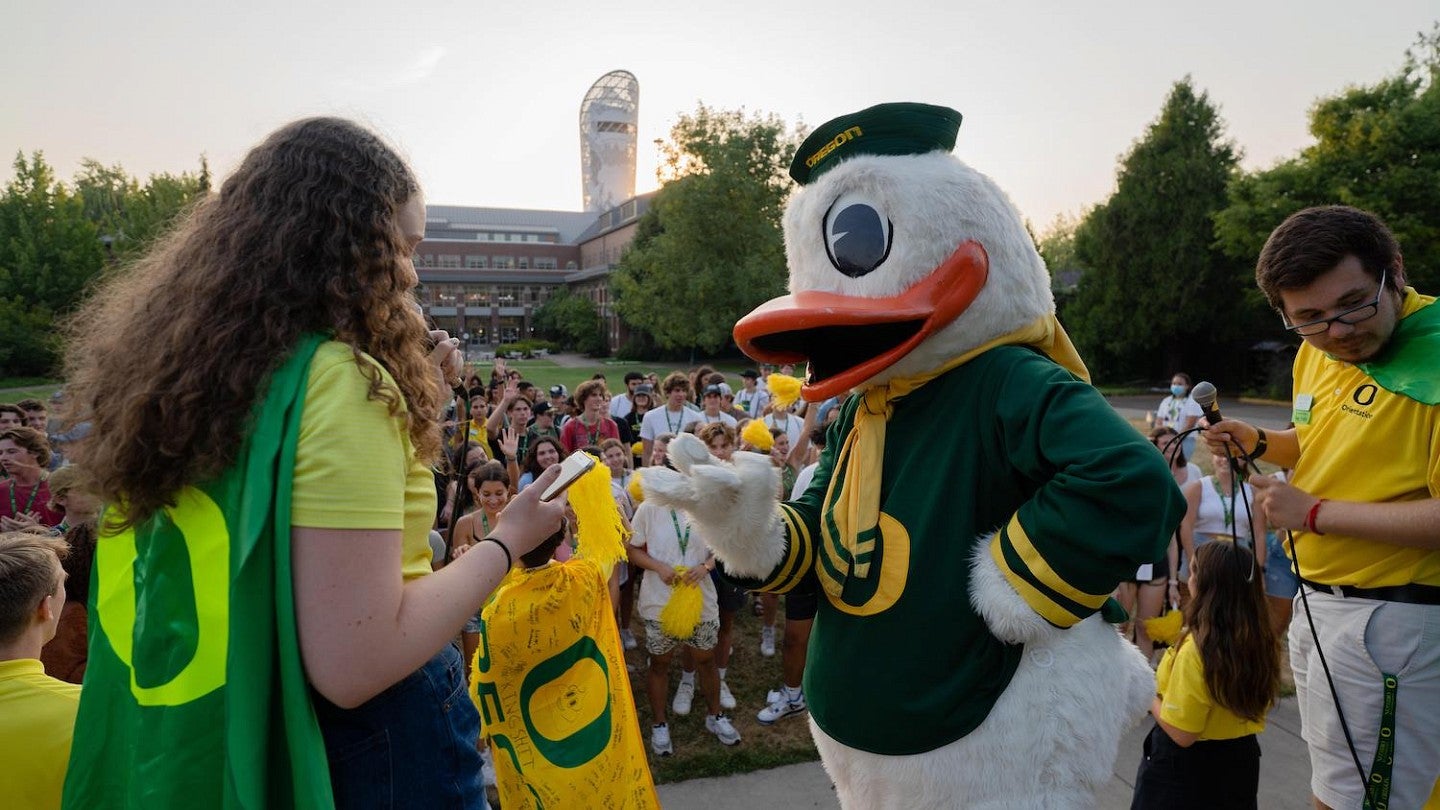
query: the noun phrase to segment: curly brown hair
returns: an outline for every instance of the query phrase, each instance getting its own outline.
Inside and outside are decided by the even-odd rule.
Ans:
[[[429,462],[438,455],[439,380],[425,350],[426,327],[411,291],[415,281],[409,246],[396,217],[420,190],[406,163],[377,136],[351,121],[313,117],[287,124],[254,147],[216,193],[201,201],[142,257],[104,282],[70,322],[67,370],[71,422],[92,421],[93,431],[71,454],[93,477],[91,488],[113,506],[124,504],[116,526],[137,524],[171,503],[183,487],[215,477],[234,464],[263,385],[306,333],[324,333],[351,346],[372,398],[382,401],[405,423],[418,455]],[[385,384],[381,370],[369,356],[392,375],[396,386]]]

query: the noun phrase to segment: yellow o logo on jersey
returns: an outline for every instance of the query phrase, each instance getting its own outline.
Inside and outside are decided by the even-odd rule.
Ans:
[[[141,706],[177,706],[189,703],[225,685],[228,644],[230,538],[223,514],[213,500],[196,488],[188,487],[180,492],[175,506],[164,510],[183,538],[190,565],[190,585],[196,613],[196,648],[190,661],[167,682],[153,686],[139,685],[133,663],[134,634],[137,616],[135,565],[139,553],[134,527],[112,536],[103,537],[95,552],[98,586],[96,605],[101,630],[130,674],[131,691]]]
[[[879,516],[874,537],[857,544],[856,551],[867,556],[873,570],[875,556],[879,558],[878,577],[872,569],[860,580],[848,575],[857,569],[854,559],[847,559],[843,550],[832,548],[832,540],[822,537],[820,544],[822,558],[815,567],[822,589],[830,603],[841,612],[857,616],[872,616],[887,610],[895,604],[903,593],[907,583],[911,542],[907,530],[899,521],[882,511]],[[866,593],[856,585],[862,581],[875,583],[873,591]],[[864,594],[862,602],[854,596],[857,590]]]

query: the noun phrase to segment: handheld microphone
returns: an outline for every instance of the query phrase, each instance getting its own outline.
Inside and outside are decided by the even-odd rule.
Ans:
[[[1191,397],[1201,409],[1209,424],[1213,426],[1223,418],[1217,403],[1217,388],[1206,380],[1195,384],[1191,393]],[[1239,456],[1230,455],[1232,469],[1238,474],[1242,474],[1248,469],[1259,472],[1242,452]]]
[[[1202,381],[1194,385],[1190,396],[1201,408],[1211,425],[1215,424],[1223,418],[1216,402],[1218,393],[1216,387],[1207,381]]]

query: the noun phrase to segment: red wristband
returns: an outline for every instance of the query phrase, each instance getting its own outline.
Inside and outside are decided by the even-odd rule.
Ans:
[[[1316,524],[1318,512],[1322,504],[1326,502],[1326,499],[1321,498],[1311,507],[1305,519],[1304,528],[1311,533],[1323,536],[1325,533],[1319,530]]]

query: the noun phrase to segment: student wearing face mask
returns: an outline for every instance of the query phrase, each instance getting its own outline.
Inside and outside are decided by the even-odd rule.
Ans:
[[[1170,395],[1161,401],[1153,417],[1153,427],[1169,427],[1182,434],[1196,425],[1203,412],[1198,404],[1190,397],[1191,379],[1186,373],[1178,372],[1171,378]],[[1186,458],[1192,458],[1196,439],[1193,433],[1183,438],[1182,447]]]

